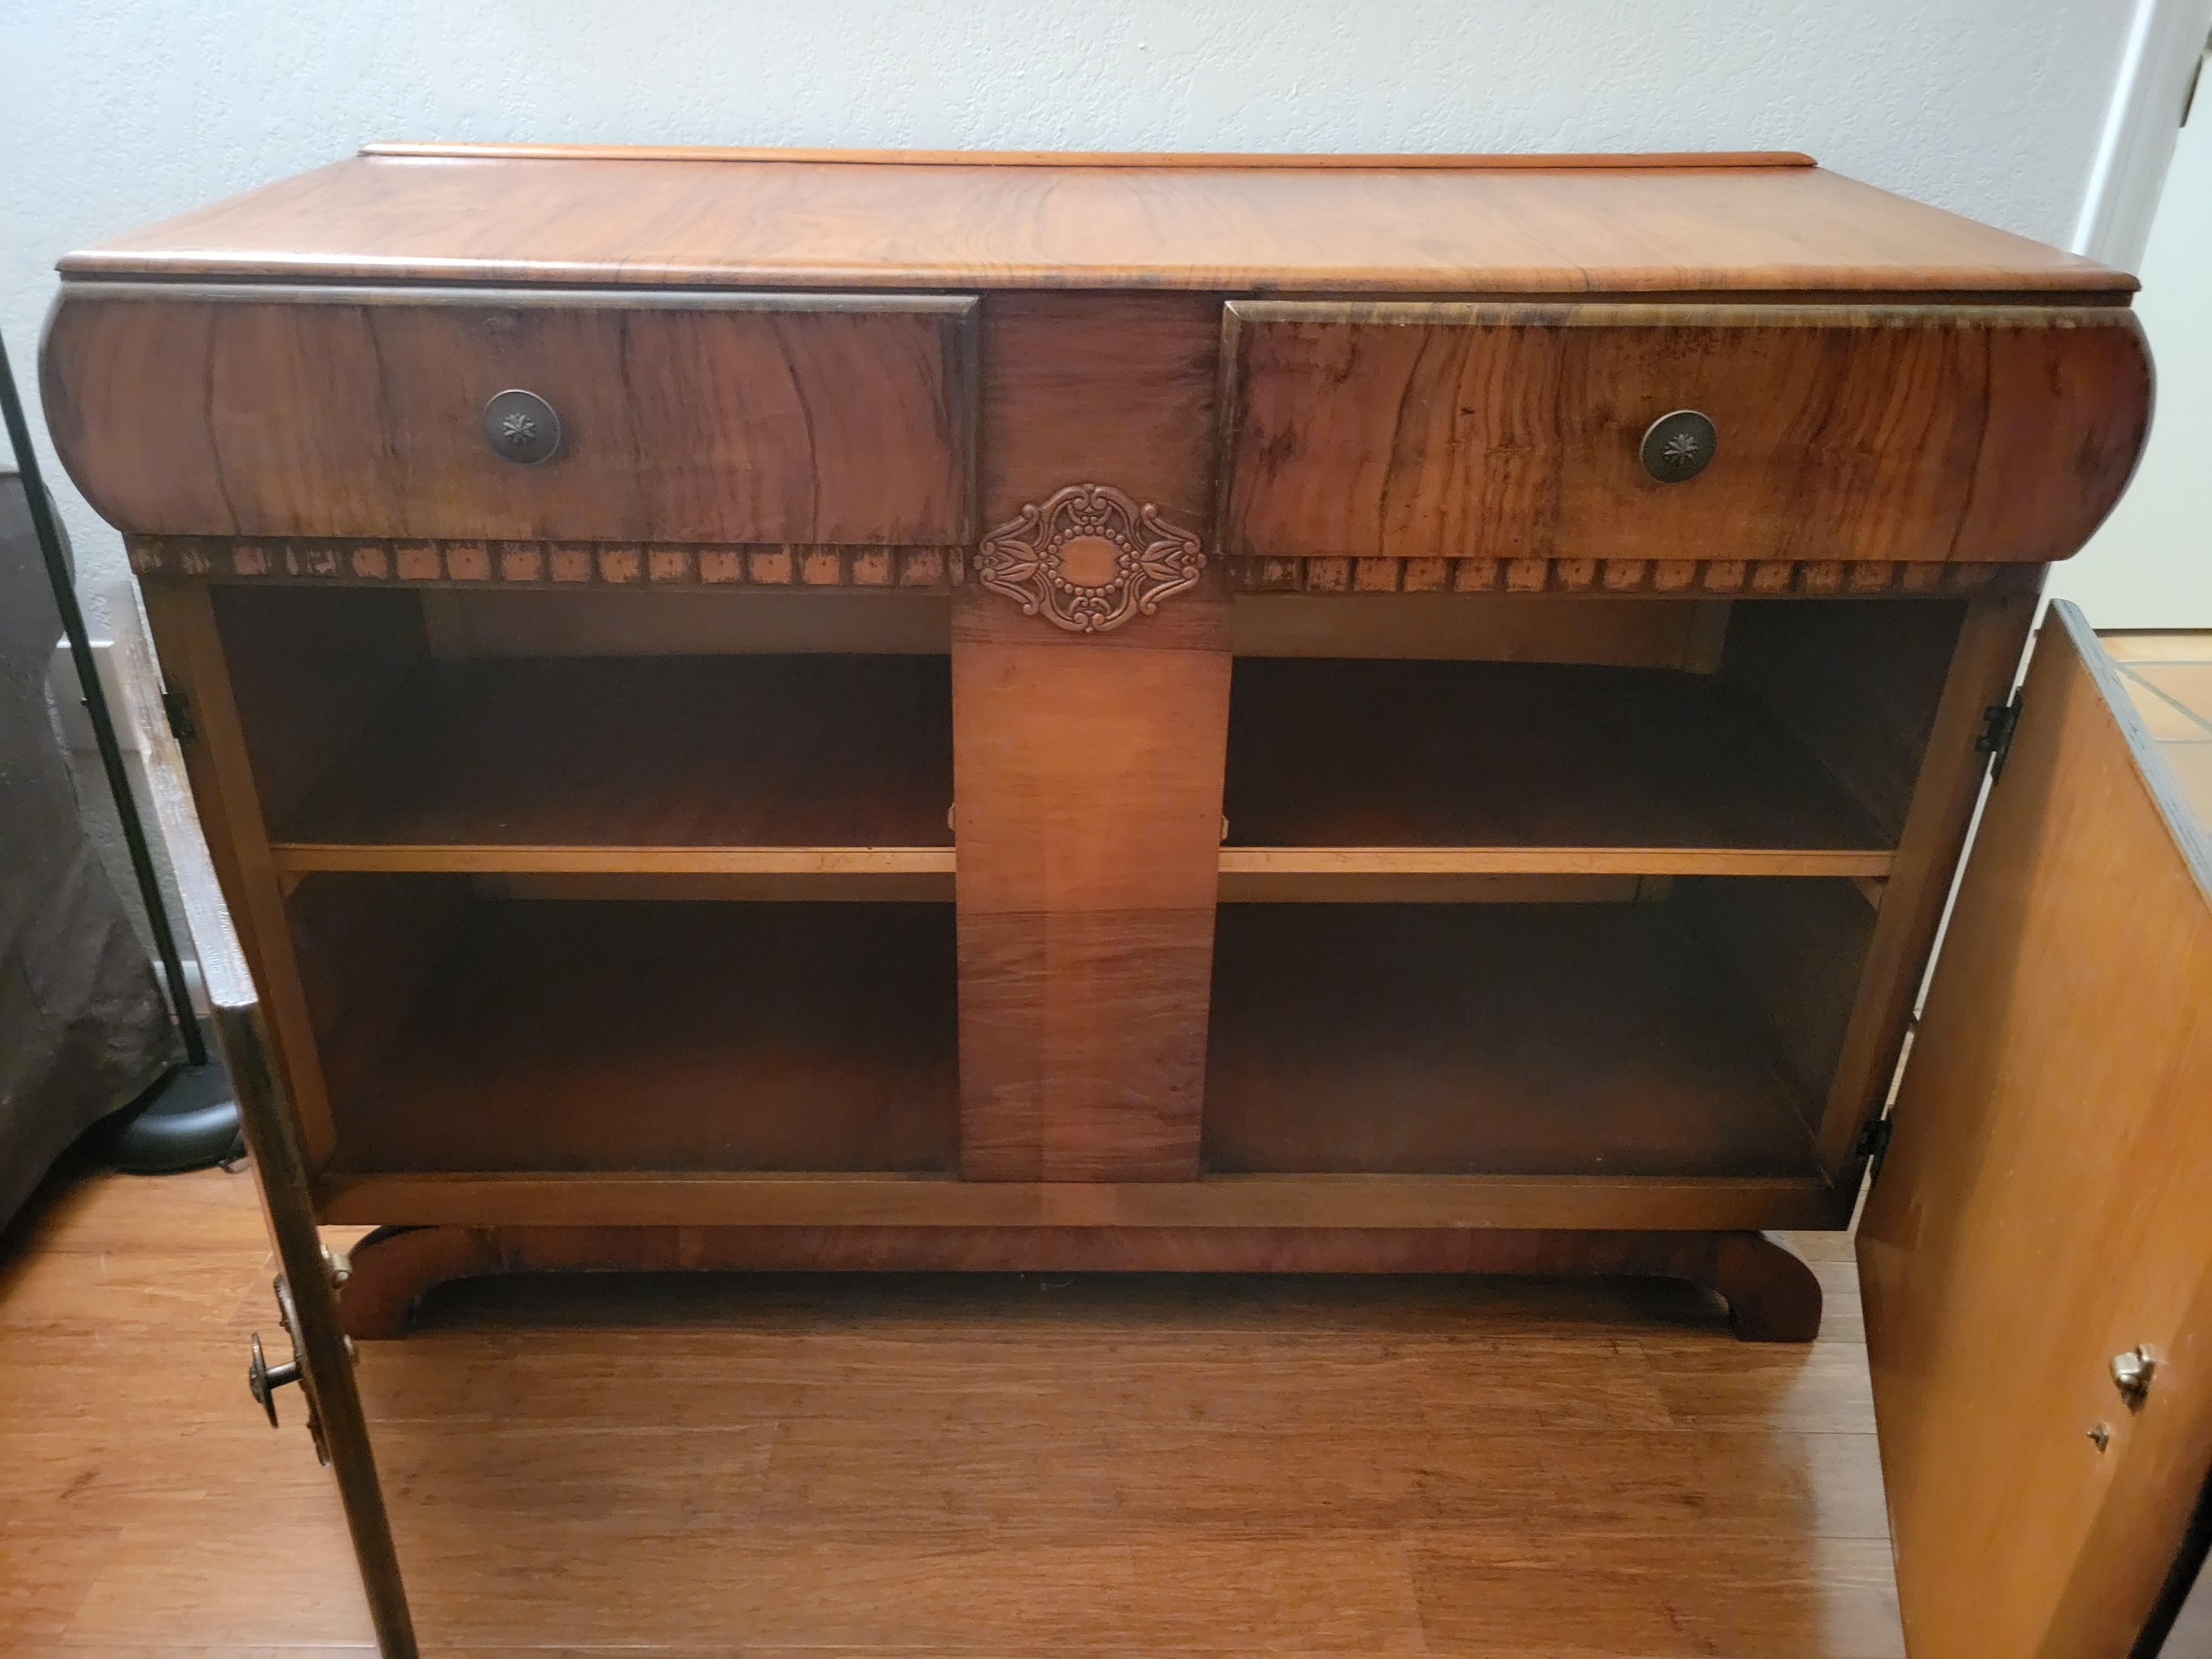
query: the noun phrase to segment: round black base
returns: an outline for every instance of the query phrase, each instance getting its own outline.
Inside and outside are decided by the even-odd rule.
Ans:
[[[91,1149],[106,1164],[125,1173],[155,1175],[183,1172],[227,1161],[242,1150],[238,1110],[228,1078],[219,1059],[211,1056],[204,1066],[178,1067],[140,1097],[139,1101],[98,1126],[91,1134]]]

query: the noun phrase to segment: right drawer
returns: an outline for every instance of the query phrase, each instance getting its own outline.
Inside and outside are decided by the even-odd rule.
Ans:
[[[2150,360],[2133,313],[2112,307],[1901,307],[1550,304],[1390,304],[1236,301],[1225,316],[1227,455],[1220,548],[1231,557],[2046,562],[2075,551],[2121,493],[2146,436],[2151,405]]]

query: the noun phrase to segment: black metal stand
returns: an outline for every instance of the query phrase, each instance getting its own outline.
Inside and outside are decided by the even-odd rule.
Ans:
[[[185,969],[162,896],[61,539],[42,481],[22,406],[3,344],[0,340],[0,404],[56,604],[61,617],[146,915],[163,970],[172,1012],[187,1060],[130,1107],[103,1122],[95,1132],[108,1159],[119,1169],[141,1173],[164,1173],[204,1166],[234,1157],[240,1146],[236,1104],[220,1061],[210,1054],[193,1008]]]

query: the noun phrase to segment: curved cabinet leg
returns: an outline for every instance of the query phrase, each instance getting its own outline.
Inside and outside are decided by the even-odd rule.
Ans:
[[[339,1319],[347,1335],[356,1340],[395,1340],[406,1334],[422,1297],[434,1287],[450,1279],[495,1273],[506,1267],[490,1230],[451,1226],[380,1227],[357,1242],[349,1254],[349,1273],[337,1293]]]
[[[1731,1329],[1743,1340],[1807,1342],[1817,1337],[1822,1317],[1822,1291],[1817,1278],[1801,1260],[1763,1233],[1750,1231],[1472,1231],[1461,1236],[1464,1259],[1453,1271],[1586,1277],[1657,1277],[1692,1283],[1718,1294],[1729,1305]]]
[[[1785,1248],[1760,1232],[1708,1234],[1712,1248],[1711,1268],[1697,1280],[1721,1295],[1729,1305],[1731,1326],[1739,1339],[1757,1341],[1809,1342],[1817,1336],[1822,1321],[1823,1291],[1810,1267]]]

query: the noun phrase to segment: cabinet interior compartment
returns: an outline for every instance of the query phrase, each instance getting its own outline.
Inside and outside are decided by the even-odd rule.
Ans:
[[[1218,915],[1203,1136],[1204,1165],[1213,1174],[1349,1173],[1806,1178],[1819,1175],[1814,1132],[1872,931],[1874,910],[1855,884],[1838,878],[1680,878],[1624,901],[1600,889],[1590,902],[1358,903],[1224,904]]]
[[[318,873],[302,877],[288,901],[293,938],[336,1132],[332,1173],[421,1171],[948,1171],[957,1167],[958,1118],[953,908],[948,903],[560,899],[488,896],[469,875]]]
[[[1499,875],[1838,877],[1881,882],[1889,873],[1965,610],[1958,601],[1571,599],[1357,595],[1240,599],[1224,784],[1224,899],[1382,901],[1485,896],[1452,883]],[[1359,656],[1316,655],[1349,638]]]
[[[423,592],[240,587],[219,591],[217,609],[276,862],[280,870],[466,872],[570,878],[676,875],[728,878],[727,892],[748,897],[950,899],[951,863],[950,646],[941,594]]]
[[[1870,945],[1964,618],[1960,600],[1692,600],[1393,596],[1375,604],[1346,595],[1267,599],[1239,623],[1228,741],[1223,887],[1218,918],[1203,1144],[1210,1171],[1822,1179],[1820,1126],[1857,1103],[1831,1100],[1848,1027],[1866,997]],[[1300,615],[1320,606],[1348,620],[1325,627]],[[1360,657],[1317,654],[1349,637]]]

